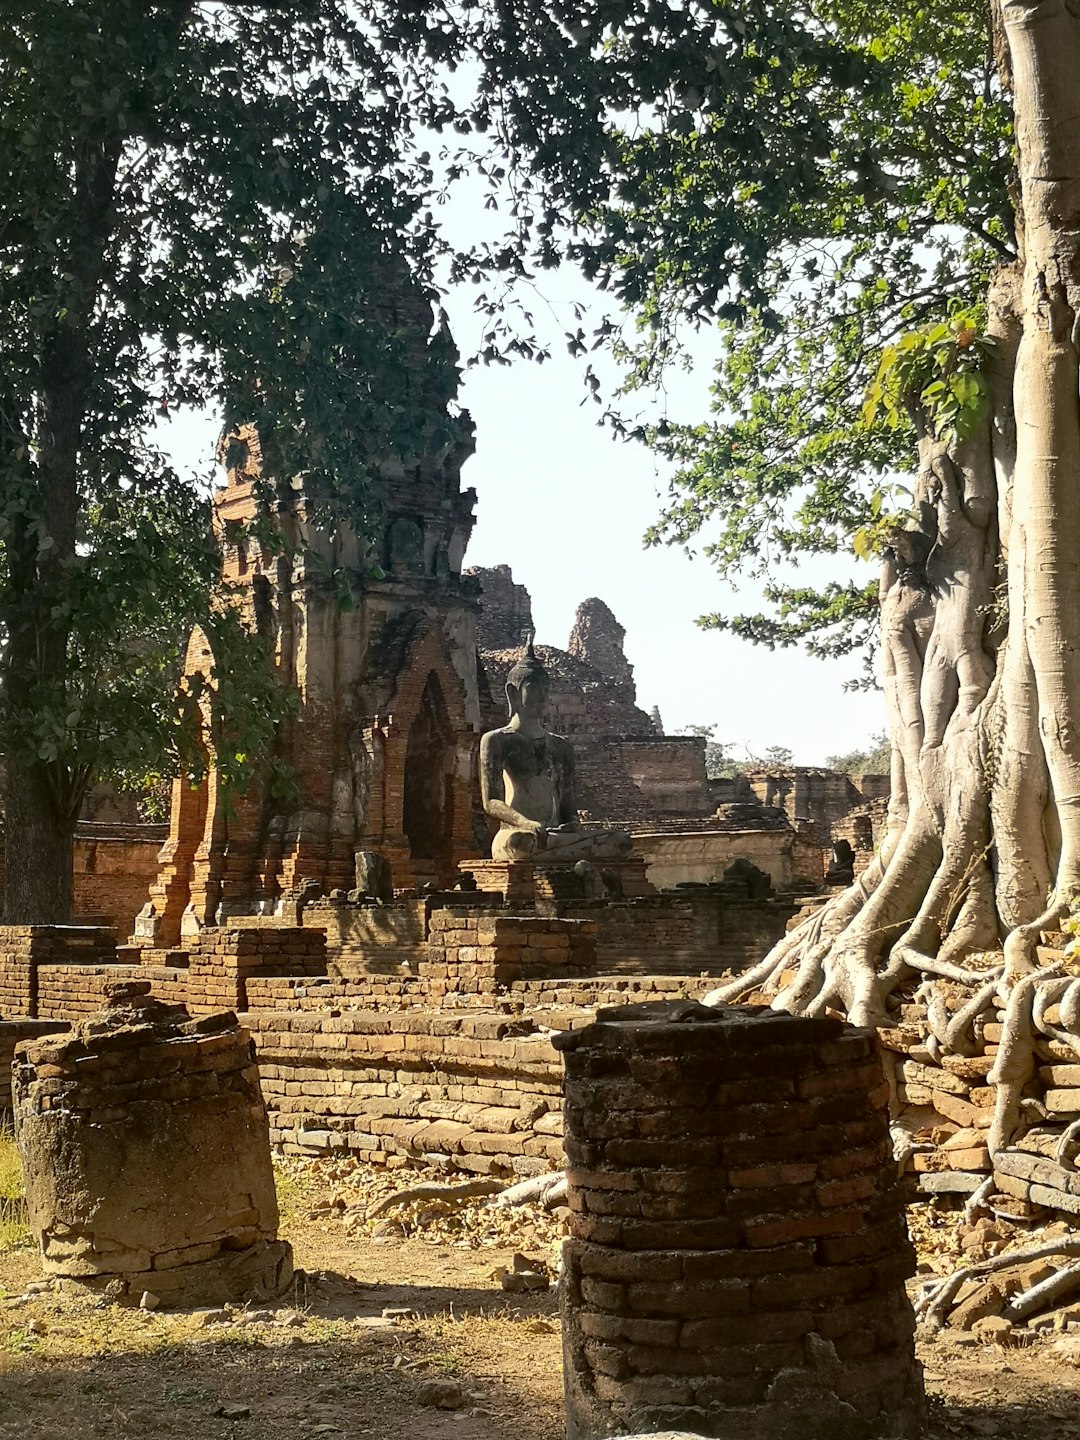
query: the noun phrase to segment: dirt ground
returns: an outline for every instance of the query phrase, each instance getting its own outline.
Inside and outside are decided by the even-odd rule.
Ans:
[[[364,1215],[376,1200],[421,1177],[317,1165],[292,1168],[283,1178],[287,1232],[305,1275],[285,1304],[273,1311],[184,1315],[140,1311],[31,1288],[39,1275],[33,1252],[25,1246],[0,1253],[0,1440],[67,1440],[122,1436],[140,1440],[291,1440],[323,1437],[333,1440],[562,1440],[560,1339],[555,1292],[506,1293],[500,1280],[518,1252],[538,1270],[551,1261],[560,1219],[524,1214],[494,1217],[478,1205],[456,1212],[424,1201],[368,1221]],[[1001,1348],[947,1335],[921,1348],[930,1402],[926,1440],[957,1436],[1001,1436],[1005,1440],[1080,1440],[1080,1370],[1060,1357],[1062,1346],[1049,1337],[1024,1348]],[[458,1408],[441,1410],[431,1403],[435,1390]]]

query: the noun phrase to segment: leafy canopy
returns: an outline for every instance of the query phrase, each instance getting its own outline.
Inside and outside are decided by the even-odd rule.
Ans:
[[[862,646],[874,632],[877,582],[800,586],[785,578],[785,564],[850,552],[852,535],[871,527],[897,473],[909,468],[913,434],[902,397],[910,387],[935,405],[945,431],[979,404],[977,310],[991,267],[1014,254],[1013,223],[1007,192],[1011,136],[1008,108],[998,91],[986,16],[910,1],[885,11],[856,3],[818,6],[805,20],[845,48],[860,85],[822,84],[796,68],[793,89],[809,85],[820,101],[821,139],[807,157],[810,173],[791,183],[795,156],[777,166],[773,152],[786,146],[781,124],[767,128],[760,149],[760,173],[741,195],[742,210],[758,219],[754,274],[736,274],[723,300],[717,290],[706,309],[720,329],[723,351],[713,387],[713,418],[706,423],[661,425],[650,440],[679,467],[666,511],[648,537],[652,543],[703,544],[723,577],[762,580],[771,609],[759,615],[708,615],[699,622],[772,646],[803,642],[816,654],[842,654]],[[695,310],[659,264],[653,270],[635,361],[637,383],[645,383],[677,342],[679,320]],[[707,234],[715,131],[704,115],[687,149],[682,201],[695,212],[697,234]],[[934,375],[896,361],[943,362]],[[873,406],[863,409],[868,385]]]
[[[428,340],[419,295],[435,250],[433,221],[422,214],[431,170],[413,141],[416,109],[435,89],[425,16],[369,5],[363,17],[333,0],[253,5],[161,0],[22,0],[0,8],[0,342],[6,361],[0,396],[0,624],[4,639],[0,731],[6,755],[47,765],[57,805],[73,815],[94,774],[133,779],[167,753],[179,765],[199,763],[191,729],[176,714],[174,687],[187,630],[201,622],[217,652],[219,709],[228,716],[217,757],[227,776],[242,777],[267,741],[275,703],[268,664],[217,585],[220,558],[206,507],[208,477],[178,476],[154,439],[161,421],[183,407],[211,408],[226,420],[257,422],[267,471],[287,498],[294,475],[321,498],[322,523],[371,524],[373,467],[380,461],[451,443],[462,422],[446,412],[454,387],[454,356],[441,335]]]
[[[841,654],[863,646],[873,632],[877,584],[852,581],[800,586],[783,577],[787,562],[850,553],[852,536],[872,523],[897,474],[909,467],[912,434],[893,383],[916,378],[893,368],[872,424],[863,405],[883,352],[908,333],[969,328],[993,266],[1016,253],[1008,185],[1012,125],[993,61],[989,7],[961,12],[932,0],[904,0],[886,11],[858,0],[788,5],[760,0],[516,5],[500,8],[512,21],[489,50],[476,129],[498,131],[497,157],[482,145],[470,157],[474,169],[509,184],[518,243],[487,255],[512,274],[570,257],[637,317],[637,335],[626,343],[605,320],[592,343],[612,342],[630,368],[630,389],[655,382],[682,351],[689,327],[708,326],[721,341],[711,420],[634,430],[678,467],[665,513],[646,538],[651,543],[699,543],[723,577],[763,581],[770,612],[700,621],[770,645],[805,642],[814,653]],[[971,411],[977,366],[963,363],[948,388],[957,414]],[[590,340],[582,330],[566,336],[574,353],[585,353]],[[456,273],[484,278],[468,256]]]

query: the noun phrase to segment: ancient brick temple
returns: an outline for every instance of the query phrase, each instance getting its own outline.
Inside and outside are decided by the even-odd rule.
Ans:
[[[734,859],[748,859],[771,876],[777,888],[815,888],[821,881],[834,839],[847,838],[865,864],[881,834],[889,788],[888,777],[851,777],[819,768],[798,767],[721,779],[707,776],[705,736],[664,734],[658,706],[648,713],[639,705],[633,668],[624,651],[625,629],[602,599],[591,597],[580,602],[565,650],[546,644],[535,647],[551,679],[548,719],[552,730],[572,740],[576,758],[578,803],[591,821],[621,825],[635,836],[635,850],[647,863],[650,881],[657,889],[719,880]],[[502,686],[534,627],[529,589],[515,581],[509,565],[471,568],[466,574],[480,585],[479,647],[491,704],[489,726],[502,723]]]
[[[633,669],[623,650],[625,630],[603,599],[592,597],[580,602],[566,650],[545,644],[536,647],[552,681],[548,717],[552,730],[574,741],[579,803],[593,820],[633,825],[650,822],[661,815],[708,817],[715,811],[706,780],[703,737],[658,735],[653,719],[638,705]],[[508,565],[469,570],[481,589],[478,639],[493,705],[491,724],[502,723],[504,682],[533,628],[531,598],[526,587],[515,582]]]
[[[472,450],[471,421],[443,415],[441,423],[455,433],[453,442],[404,464],[383,464],[374,484],[380,531],[372,544],[342,524],[333,535],[313,523],[313,502],[301,484],[265,486],[257,433],[245,426],[222,447],[228,463],[226,484],[214,496],[214,522],[224,545],[226,578],[240,592],[250,623],[270,641],[277,678],[298,695],[297,713],[282,727],[274,759],[291,770],[296,792],[291,804],[277,800],[269,783],[226,798],[209,752],[206,778],[197,789],[181,778],[174,786],[170,826],[148,902],[136,922],[136,942],[159,949],[189,939],[220,917],[275,912],[284,896],[311,880],[326,890],[353,888],[357,850],[379,851],[389,860],[397,886],[450,878],[460,858],[474,852],[475,754],[481,719],[476,652],[476,583],[461,576],[462,560],[472,527],[475,491],[460,489],[461,466]],[[184,674],[210,676],[215,662],[206,634],[196,629],[189,643]],[[255,526],[268,522],[285,544],[263,548]],[[202,694],[209,751],[214,682]],[[430,328],[428,313],[410,317],[421,334]]]

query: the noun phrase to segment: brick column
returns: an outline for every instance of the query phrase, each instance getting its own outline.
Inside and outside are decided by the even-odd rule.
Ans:
[[[24,1041],[16,1049],[12,1085],[16,1136],[24,1170],[29,1220],[46,1275],[135,1303],[146,1292],[182,1308],[277,1296],[286,1290],[292,1278],[291,1247],[277,1237],[278,1215],[266,1117],[251,1038],[229,1014],[191,1021],[183,1008],[152,999],[147,982],[116,985],[104,1010],[67,1035]]]
[[[572,1237],[566,1242],[563,1316],[568,1440],[598,1440],[611,1434],[669,1428],[732,1440],[867,1440],[880,1435],[916,1437],[922,1405],[921,1372],[914,1358],[912,1313],[902,1282],[915,1270],[887,1130],[886,1093],[873,1035],[829,1019],[801,1019],[747,1007],[715,1009],[676,1000],[600,1011],[594,1025],[554,1038],[565,1062],[565,1113]]]

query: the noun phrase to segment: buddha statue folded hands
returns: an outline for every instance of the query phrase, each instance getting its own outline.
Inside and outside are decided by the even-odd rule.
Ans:
[[[628,833],[616,829],[582,831],[576,809],[573,747],[566,738],[548,733],[543,720],[550,691],[550,679],[541,661],[535,656],[531,636],[524,656],[511,670],[505,686],[510,715],[507,725],[483,735],[480,748],[482,801],[486,813],[501,824],[492,844],[491,857],[498,860],[533,859],[535,863],[574,865],[578,860],[609,860],[627,857],[632,847]]]

